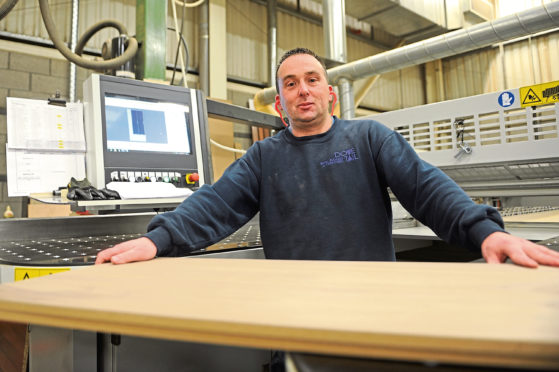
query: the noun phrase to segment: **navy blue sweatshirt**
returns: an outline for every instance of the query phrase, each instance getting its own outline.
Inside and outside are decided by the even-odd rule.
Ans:
[[[432,229],[443,240],[479,251],[482,241],[494,231],[504,231],[501,217],[495,209],[485,205],[477,205],[447,176],[437,168],[421,160],[402,136],[379,123],[371,120],[342,120],[334,118],[332,127],[326,133],[305,137],[296,137],[287,129],[274,136],[255,143],[242,158],[233,163],[215,184],[203,186],[173,211],[157,216],[150,222],[146,236],[156,244],[158,256],[175,256],[205,247],[219,241],[238,229],[260,211],[261,237],[266,257],[278,259],[371,260],[396,260],[392,239],[392,214],[388,188],[414,217]]]

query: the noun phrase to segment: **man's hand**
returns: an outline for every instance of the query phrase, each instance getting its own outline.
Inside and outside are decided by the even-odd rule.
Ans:
[[[559,266],[559,252],[551,250],[541,245],[536,244],[522,238],[511,235],[501,232],[496,232],[489,235],[482,243],[481,248],[484,259],[489,263],[500,263],[504,262],[508,256],[514,264],[534,268],[538,267],[538,264],[553,266]]]
[[[138,261],[143,261],[153,259],[156,255],[157,249],[154,243],[149,239],[144,237],[124,242],[99,252],[96,259],[95,264],[100,264],[109,261],[115,264],[120,264]]]

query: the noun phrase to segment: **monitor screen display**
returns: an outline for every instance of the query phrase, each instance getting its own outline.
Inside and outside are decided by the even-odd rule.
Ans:
[[[144,98],[105,93],[106,147],[108,152],[151,152],[175,154],[191,154],[191,147],[188,128],[188,117],[189,107],[185,105],[158,101]]]

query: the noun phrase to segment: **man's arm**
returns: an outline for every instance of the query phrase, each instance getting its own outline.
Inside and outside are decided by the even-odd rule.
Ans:
[[[110,262],[114,264],[120,264],[138,261],[143,261],[153,259],[156,255],[157,248],[151,240],[145,237],[140,238],[120,243],[112,247],[99,252],[96,259],[95,264],[100,264],[106,262]]]
[[[481,252],[486,261],[490,263],[504,262],[508,256],[515,264],[530,267],[536,267],[540,264],[559,267],[559,253],[542,246],[504,232],[503,221],[496,210],[487,206],[474,204],[458,185],[439,170],[422,161],[400,135],[394,134],[384,144],[380,155],[381,165],[389,186],[405,208],[423,223],[430,227],[444,240],[459,244],[477,252],[481,247]]]
[[[243,225],[258,212],[259,204],[259,173],[254,172],[258,165],[259,154],[257,146],[253,146],[242,159],[238,160],[229,167],[218,181],[211,186],[205,185],[185,200],[173,211],[158,215],[152,219],[148,226],[148,232],[144,237],[119,244],[100,252],[97,257],[96,263],[101,263],[109,261],[116,264],[153,259],[156,256],[180,256],[194,250],[206,247],[226,237]]]
[[[536,244],[522,238],[511,235],[501,232],[494,232],[487,237],[482,243],[481,248],[484,259],[489,263],[501,263],[505,261],[507,257],[514,263],[523,266],[534,268],[538,267],[539,264],[559,267],[559,253],[541,245]]]
[[[419,221],[430,228],[442,239],[447,242],[459,245],[475,252],[480,252],[481,243],[491,234],[498,231],[504,232],[504,224],[497,210],[486,205],[477,205],[471,199],[452,179],[439,169],[422,160],[402,136],[391,130],[382,143],[377,158],[378,168],[385,179],[387,185],[404,207]]]

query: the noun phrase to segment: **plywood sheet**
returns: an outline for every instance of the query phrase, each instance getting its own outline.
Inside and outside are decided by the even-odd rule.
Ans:
[[[235,148],[234,143],[234,128],[233,123],[222,120],[210,118],[208,120],[210,138],[221,145],[232,148]],[[214,182],[220,178],[227,167],[234,162],[236,158],[234,152],[228,151],[213,145],[210,145],[211,150],[213,173],[213,178]],[[222,100],[214,98],[210,99],[227,103],[231,103],[230,101]]]
[[[505,222],[559,222],[559,210],[554,210],[556,211],[551,211],[535,213],[517,215],[513,216],[508,216],[502,218]]]
[[[0,285],[0,320],[180,340],[342,355],[502,366],[559,368],[559,269],[546,267],[527,269],[512,265],[495,265],[463,263],[352,262],[208,259],[204,258],[159,258],[153,261],[117,266],[106,264],[20,282]]]
[[[0,371],[5,372],[19,372],[27,370],[28,335],[27,326],[23,324],[12,323],[0,321]]]
[[[28,204],[28,218],[35,218],[69,216],[73,213],[69,204],[62,204],[58,205],[52,204]]]

